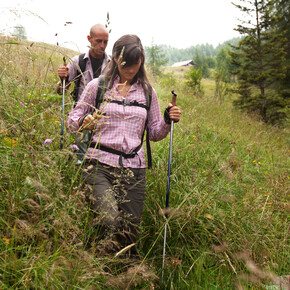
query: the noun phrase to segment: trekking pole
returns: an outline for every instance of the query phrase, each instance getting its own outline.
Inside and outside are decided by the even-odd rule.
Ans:
[[[172,119],[171,123],[170,140],[169,156],[168,167],[167,190],[166,195],[166,206],[165,213],[166,221],[164,229],[164,237],[163,252],[162,271],[162,279],[163,281],[164,267],[165,260],[166,244],[167,224],[168,222],[168,213],[167,213],[169,205],[169,200],[170,184],[171,166],[172,152],[173,134],[174,126],[174,122]],[[176,99],[177,95],[174,92],[174,90],[172,90],[172,105],[175,106],[176,104]]]
[[[65,93],[65,77],[63,80],[62,86],[63,86],[62,103],[62,112],[61,129],[61,134],[60,145],[60,149],[64,148],[63,147],[63,141],[64,125],[64,109]],[[66,65],[66,61],[65,57],[63,57],[64,65],[65,67]]]

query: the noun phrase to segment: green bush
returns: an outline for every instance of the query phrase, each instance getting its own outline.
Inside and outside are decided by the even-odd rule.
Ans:
[[[192,89],[194,94],[198,96],[200,96],[203,94],[203,90],[201,85],[202,75],[202,68],[200,68],[197,70],[193,67],[191,67],[189,72],[186,72],[184,76],[186,80],[185,83],[190,89]]]

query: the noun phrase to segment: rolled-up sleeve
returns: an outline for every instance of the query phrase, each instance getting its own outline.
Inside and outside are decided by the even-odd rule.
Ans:
[[[170,130],[170,124],[166,124],[162,115],[161,114],[160,108],[157,96],[155,89],[153,89],[152,92],[152,97],[151,104],[149,112],[148,121],[149,135],[149,139],[152,141],[159,141],[165,138],[169,132]]]

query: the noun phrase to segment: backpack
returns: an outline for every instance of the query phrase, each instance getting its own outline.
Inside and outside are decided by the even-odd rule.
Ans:
[[[124,99],[121,101],[113,100],[109,102],[116,103],[125,106],[138,106],[147,109],[147,116],[142,136],[140,145],[135,148],[130,154],[126,153],[110,148],[90,142],[88,145],[90,147],[96,147],[100,150],[119,155],[119,166],[123,166],[122,160],[128,158],[134,158],[137,154],[137,152],[141,149],[143,142],[144,136],[146,130],[146,146],[147,150],[148,168],[151,169],[152,167],[152,160],[150,144],[149,138],[148,117],[148,113],[151,105],[152,95],[145,92],[146,100],[146,105],[139,103],[136,101],[132,102],[128,102]],[[99,77],[95,108],[98,109],[103,101],[103,97],[106,90],[105,83],[104,74]]]
[[[72,95],[74,102],[75,100],[75,107],[77,100],[78,102],[78,93],[80,85],[80,81],[83,74],[85,70],[86,66],[86,59],[84,58],[85,54],[84,52],[83,54],[79,55],[79,60],[78,67],[79,65],[78,71],[81,73],[77,75],[74,81],[74,89],[71,93],[71,97]]]

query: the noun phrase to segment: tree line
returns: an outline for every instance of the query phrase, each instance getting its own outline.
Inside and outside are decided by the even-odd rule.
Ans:
[[[208,43],[204,44],[200,44],[193,46],[187,48],[181,49],[176,48],[169,45],[156,45],[152,43],[151,47],[145,47],[146,52],[146,56],[149,57],[151,49],[158,50],[158,52],[164,56],[164,65],[170,66],[175,63],[186,60],[193,60],[197,54],[210,59],[214,59],[217,55],[220,49],[226,45],[230,43],[236,45],[241,38],[242,37],[237,37],[228,40],[222,43],[215,47],[211,44]]]

